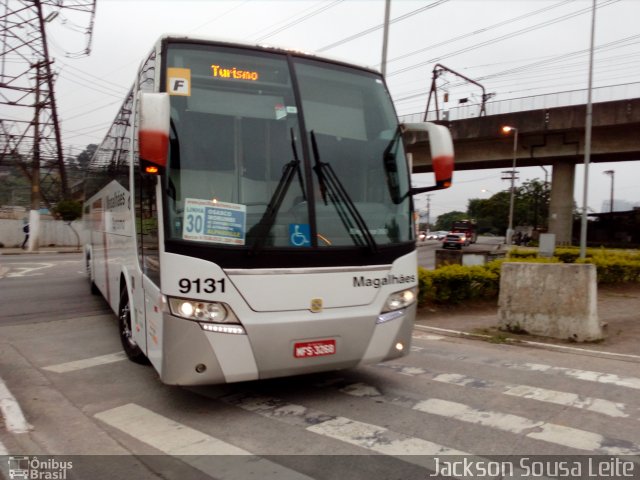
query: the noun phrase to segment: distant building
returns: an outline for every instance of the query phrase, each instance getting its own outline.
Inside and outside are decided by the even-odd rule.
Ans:
[[[625,200],[614,199],[614,211],[628,211],[632,210],[637,207],[640,207],[640,202],[633,202]],[[611,211],[610,204],[610,200],[606,200],[602,202],[601,213],[608,213]]]
[[[587,241],[588,245],[593,246],[600,246],[626,248],[636,248],[640,247],[640,207],[636,206],[629,210],[589,214],[591,221],[588,222]],[[580,231],[578,224],[577,229],[574,225],[574,233]],[[613,206],[617,206],[616,200]],[[573,243],[579,243],[579,239]]]

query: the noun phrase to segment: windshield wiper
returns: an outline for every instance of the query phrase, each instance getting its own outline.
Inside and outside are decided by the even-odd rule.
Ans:
[[[401,137],[401,127],[398,125],[392,138],[383,152],[383,164],[386,176],[387,184],[390,196],[395,205],[400,204],[409,194],[402,195],[400,191],[400,186],[397,161],[397,150],[399,146],[399,141]]]
[[[252,230],[252,236],[256,236],[253,244],[252,253],[256,253],[263,247],[268,235],[274,224],[278,213],[292,181],[295,175],[297,174],[300,184],[303,200],[306,201],[306,197],[299,159],[295,143],[293,128],[290,130],[291,136],[291,145],[294,159],[284,166],[282,175],[276,188],[262,217]]]
[[[363,246],[367,245],[371,252],[377,252],[378,247],[376,242],[368,228],[367,224],[333,169],[329,163],[321,161],[314,131],[310,132],[314,157],[314,165],[313,169],[317,175],[321,194],[326,206],[328,198],[333,203],[344,226],[348,232],[355,244]],[[355,229],[351,219],[355,220],[356,227]]]

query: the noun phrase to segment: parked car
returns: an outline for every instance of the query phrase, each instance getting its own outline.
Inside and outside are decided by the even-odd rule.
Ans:
[[[465,234],[461,233],[448,233],[443,240],[442,248],[451,248],[460,249],[464,246],[468,246],[470,244],[470,240]]]
[[[427,233],[424,231],[420,231],[418,234],[418,239],[419,241],[423,241],[427,239],[428,237]]]
[[[430,232],[427,236],[427,239],[442,240],[446,236],[448,232],[444,231],[432,231],[434,232]]]

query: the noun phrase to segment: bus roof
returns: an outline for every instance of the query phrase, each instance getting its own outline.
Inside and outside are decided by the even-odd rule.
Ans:
[[[380,71],[366,65],[354,63],[350,61],[337,57],[322,55],[318,55],[314,53],[293,48],[269,44],[260,44],[245,42],[240,40],[217,37],[198,35],[190,35],[171,33],[165,33],[159,37],[155,45],[158,46],[164,41],[179,41],[186,42],[219,44],[234,47],[248,48],[262,50],[267,50],[284,53],[289,53],[298,56],[327,61],[333,63],[356,68],[374,73],[380,74]]]

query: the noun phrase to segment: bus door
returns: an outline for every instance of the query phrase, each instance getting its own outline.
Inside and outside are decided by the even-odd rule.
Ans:
[[[138,292],[135,296],[143,296],[143,301],[137,305],[144,305],[140,321],[136,323],[133,334],[136,342],[156,368],[160,369],[162,328],[162,298],[160,286],[160,263],[159,222],[158,205],[156,199],[160,197],[157,192],[160,188],[158,176],[142,175],[138,185],[138,193],[139,203],[136,214],[138,218],[139,260],[142,276],[142,292]]]

